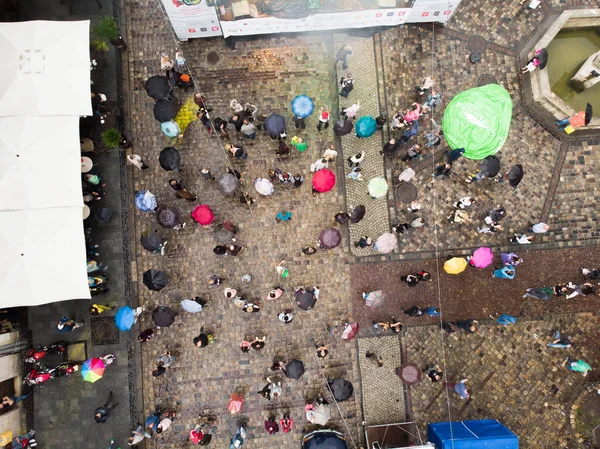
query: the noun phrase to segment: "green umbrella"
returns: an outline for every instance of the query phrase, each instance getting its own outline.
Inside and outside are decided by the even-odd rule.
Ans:
[[[464,157],[479,160],[494,154],[501,149],[508,135],[512,114],[512,101],[507,91],[501,86],[497,84],[491,84],[467,90],[455,96],[445,109],[442,124],[444,136],[451,149],[465,148]]]
[[[380,198],[386,195],[388,188],[388,184],[386,180],[382,177],[378,177],[371,179],[368,183],[368,193],[374,198]]]

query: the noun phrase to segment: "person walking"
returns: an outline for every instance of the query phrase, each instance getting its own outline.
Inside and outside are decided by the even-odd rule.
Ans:
[[[284,289],[278,286],[277,287],[273,287],[273,289],[269,292],[267,296],[267,300],[272,300],[277,299],[281,297],[285,291]]]
[[[98,304],[92,304],[89,309],[89,314],[92,315],[99,315],[104,312],[107,311],[113,310],[115,308],[114,306]]]
[[[457,160],[465,153],[465,149],[463,148],[460,148],[449,151],[446,152],[445,155],[447,162],[451,164]]]
[[[453,204],[453,207],[457,209],[462,209],[469,208],[473,203],[475,201],[473,197],[463,197]]]
[[[56,326],[56,330],[61,333],[71,332],[72,331],[83,326],[84,322],[83,321],[79,322],[77,322],[73,320],[71,320],[66,317],[62,317],[60,321],[58,322]]]
[[[516,234],[516,233],[509,239],[511,243],[518,243],[523,245],[526,244],[531,244],[533,239],[533,236],[528,236],[525,234]]]
[[[362,236],[358,241],[354,243],[354,246],[357,248],[363,248],[370,247],[372,244],[373,243],[371,238],[367,236]]]
[[[149,168],[140,155],[136,154],[131,154],[126,157],[128,163],[138,168],[139,169],[144,170]]]
[[[231,153],[236,159],[241,160],[246,160],[247,158],[247,153],[244,149],[243,147],[237,147],[230,143],[225,145],[225,149]]]
[[[293,314],[291,309],[286,309],[278,315],[278,318],[282,323],[287,324],[291,323],[293,319]]]
[[[429,365],[424,369],[425,378],[430,381],[430,382],[435,383],[439,382],[443,377],[443,373],[439,365]]]
[[[420,145],[416,144],[415,144],[408,149],[406,155],[402,157],[402,161],[406,162],[411,161],[420,157],[421,155],[421,149]]]
[[[360,108],[360,101],[357,101],[357,103],[353,104],[349,107],[343,109],[340,115],[344,118],[348,118],[352,119],[355,118],[357,113]]]
[[[576,361],[576,360],[568,356],[562,364],[563,367],[567,367],[570,371],[579,372],[583,373],[583,377],[587,377],[588,373],[593,370],[590,365],[581,359]]]
[[[157,366],[152,372],[152,377],[158,377],[165,373],[167,369],[171,367],[175,360],[175,357],[171,355],[170,351],[169,351],[162,355],[157,358]]]
[[[113,391],[110,391],[108,398],[102,406],[96,408],[94,412],[94,416],[96,423],[105,423],[108,419],[112,411],[119,405],[118,402],[114,402],[113,399],[114,396]]]
[[[380,155],[389,156],[393,156],[397,150],[398,150],[399,146],[395,138],[391,138],[383,147],[384,148],[380,151]]]
[[[469,379],[467,378],[461,380],[457,383],[445,383],[446,387],[454,389],[455,392],[459,395],[462,400],[469,399],[470,395],[467,388],[466,383]]]
[[[344,70],[347,70],[348,66],[348,60],[351,54],[352,54],[352,50],[351,47],[350,47],[345,44],[343,44],[336,54],[336,58],[335,63],[337,64],[338,61],[342,63],[341,67],[343,71]]]
[[[266,336],[262,336],[264,337],[257,337],[251,342],[251,346],[254,350],[258,351],[262,350],[265,346]]]
[[[547,347],[558,348],[571,348],[573,343],[571,337],[563,337],[561,336],[561,332],[557,330],[554,334],[552,341],[546,345]]]
[[[169,179],[169,185],[176,191],[175,195],[177,198],[184,199],[190,201],[196,201],[197,196],[190,192],[185,188],[175,179]]]
[[[339,93],[339,95],[345,98],[347,98],[350,92],[352,91],[353,87],[353,81],[352,76],[350,72],[348,72],[345,77],[342,77],[340,81],[341,89]]]
[[[277,222],[286,222],[291,221],[292,217],[292,213],[289,211],[279,211],[276,215],[275,219],[276,219]]]
[[[148,328],[140,333],[137,338],[138,342],[143,343],[147,342],[148,341],[153,337],[154,333],[154,329],[150,328]]]
[[[214,175],[212,174],[208,168],[202,168],[200,172],[200,173],[203,178],[204,179],[210,181],[214,181],[215,179]]]
[[[328,347],[324,344],[322,343],[318,345],[316,345],[316,349],[317,357],[320,358],[324,358],[328,355],[329,351]]]
[[[195,346],[200,347],[200,348],[205,347],[213,343],[214,339],[212,334],[208,332],[205,332],[203,327],[202,327],[198,336],[193,339],[193,342]]]
[[[464,330],[466,333],[471,334],[476,333],[477,329],[475,325],[479,322],[470,318],[468,319],[461,320],[454,322],[450,323]]]
[[[210,288],[214,288],[221,285],[223,280],[217,276],[212,274],[208,281],[208,287]]]
[[[280,424],[281,428],[284,433],[289,433],[292,429],[293,425],[293,421],[290,416],[289,413],[284,413],[284,414],[281,420],[280,419]]]
[[[256,137],[256,129],[254,124],[249,122],[247,119],[244,119],[241,127],[241,131],[245,139],[249,139],[252,141],[248,144],[252,146],[254,145],[254,141]]]
[[[166,412],[164,417],[159,423],[156,427],[155,431],[157,434],[161,434],[167,430],[172,424],[176,417],[176,412],[172,411],[174,412]]]
[[[503,279],[514,279],[515,275],[515,270],[513,266],[511,265],[504,265],[502,268],[494,270],[492,274],[493,277]]]
[[[264,422],[265,430],[266,430],[268,434],[272,435],[278,432],[279,432],[279,426],[276,421],[276,419],[274,415],[270,415],[268,419]]]
[[[306,127],[306,122],[304,117],[296,116],[296,114],[293,118],[293,119],[295,126],[296,129],[305,129]]]
[[[130,446],[134,446],[141,442],[144,438],[151,439],[152,437],[149,433],[145,431],[143,426],[142,425],[138,425],[136,429],[137,430],[132,431],[132,436],[129,437],[128,441],[128,445]]]
[[[528,232],[539,233],[546,233],[549,229],[549,225],[545,223],[541,222],[540,222],[531,226],[531,227],[528,231]]]
[[[322,129],[324,125],[324,129],[327,129],[329,125],[330,115],[327,107],[322,107],[321,106],[319,115],[317,128],[320,133]]]
[[[327,159],[330,163],[331,162],[335,161],[336,157],[337,157],[338,153],[335,149],[335,147],[332,143],[324,153],[323,155],[323,159]]]

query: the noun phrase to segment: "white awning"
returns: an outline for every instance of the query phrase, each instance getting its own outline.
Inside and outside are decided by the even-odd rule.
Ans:
[[[0,72],[0,116],[27,115],[91,115],[90,80],[89,21],[53,22],[49,21],[29,21],[31,22],[0,23],[0,55],[2,55],[2,68]]]
[[[21,211],[0,211],[0,303],[3,307],[30,306],[70,299],[91,298],[87,283],[86,254],[81,207],[71,207]]]
[[[13,210],[25,210],[62,207],[83,207],[81,183],[81,158],[77,116],[61,116],[59,117],[0,117],[0,211]]]

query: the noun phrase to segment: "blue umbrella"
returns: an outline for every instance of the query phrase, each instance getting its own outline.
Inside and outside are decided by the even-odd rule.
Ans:
[[[309,116],[313,112],[314,108],[314,103],[312,99],[305,94],[296,96],[292,102],[292,110],[294,114],[298,117],[304,118]]]
[[[133,326],[135,319],[134,315],[134,311],[128,306],[123,306],[116,312],[115,319],[116,325],[121,331],[125,331],[129,330]]]
[[[138,209],[144,212],[153,211],[157,208],[157,204],[155,196],[149,191],[145,190],[141,190],[136,193],[135,198],[135,204]]]
[[[178,124],[173,120],[172,120],[165,122],[161,123],[161,128],[163,133],[168,137],[173,138],[177,137],[181,134],[181,130]]]
[[[376,122],[374,118],[370,116],[362,116],[357,122],[355,126],[356,132],[357,137],[370,137],[375,132],[376,128]]]

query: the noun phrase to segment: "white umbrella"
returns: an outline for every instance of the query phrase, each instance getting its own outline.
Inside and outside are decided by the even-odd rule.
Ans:
[[[268,179],[264,178],[257,178],[254,183],[255,188],[258,193],[265,196],[269,196],[273,194],[274,193],[274,189],[273,185]]]
[[[385,178],[381,177],[376,177],[369,180],[368,187],[368,193],[374,198],[380,198],[386,195],[389,186]]]
[[[322,425],[322,426],[326,425],[330,418],[330,406],[326,404],[321,404],[316,406],[314,410],[306,410],[306,417],[308,421],[314,424]]]
[[[397,239],[395,235],[391,233],[384,233],[375,241],[374,249],[381,253],[385,254],[389,253],[398,247],[398,243]]]
[[[31,21],[14,23],[0,23],[0,52],[2,56],[3,68],[0,72],[0,116],[31,115],[56,115],[87,116],[92,115],[90,92],[90,62],[89,41],[90,21]]]
[[[202,311],[203,310],[203,306],[195,301],[187,299],[185,299],[181,301],[182,308],[186,311],[192,313],[197,313]]]

